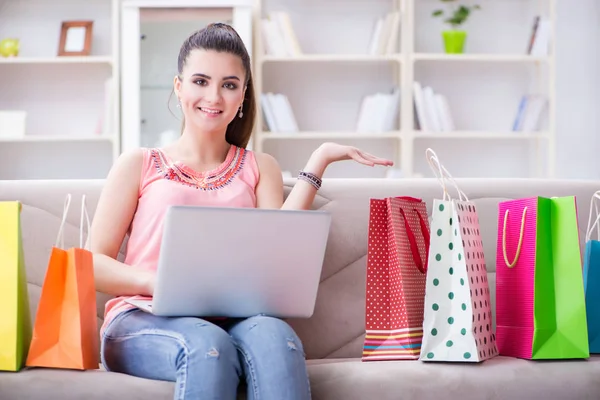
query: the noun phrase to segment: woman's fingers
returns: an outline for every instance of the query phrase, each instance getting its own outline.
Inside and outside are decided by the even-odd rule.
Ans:
[[[374,164],[383,165],[389,165],[387,166],[393,165],[393,161],[375,156],[369,153],[364,152],[360,152],[363,158],[370,161]]]

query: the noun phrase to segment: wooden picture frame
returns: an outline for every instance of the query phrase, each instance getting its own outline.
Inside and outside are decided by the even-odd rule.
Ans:
[[[60,56],[86,56],[90,55],[93,29],[93,21],[66,21],[62,23],[59,45],[58,54]]]

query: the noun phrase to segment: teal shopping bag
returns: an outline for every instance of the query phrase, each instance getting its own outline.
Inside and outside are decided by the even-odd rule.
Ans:
[[[600,353],[600,214],[598,204],[600,200],[600,190],[592,196],[585,240],[586,238],[583,273],[588,330],[589,349],[590,353]],[[597,235],[595,239],[592,238],[592,230],[597,229]]]

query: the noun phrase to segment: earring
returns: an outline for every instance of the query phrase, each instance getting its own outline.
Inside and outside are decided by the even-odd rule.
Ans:
[[[178,101],[177,108],[181,108],[181,101],[179,98]]]
[[[239,114],[239,118],[242,118],[243,117],[242,106],[240,106]]]

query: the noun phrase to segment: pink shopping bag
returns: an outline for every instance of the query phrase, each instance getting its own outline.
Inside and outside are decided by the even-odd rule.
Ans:
[[[499,203],[498,225],[496,298],[497,320],[497,341],[500,355],[529,359],[550,359],[587,358],[589,353],[581,256],[579,238],[576,202],[574,196],[550,198],[537,197],[506,201]]]

